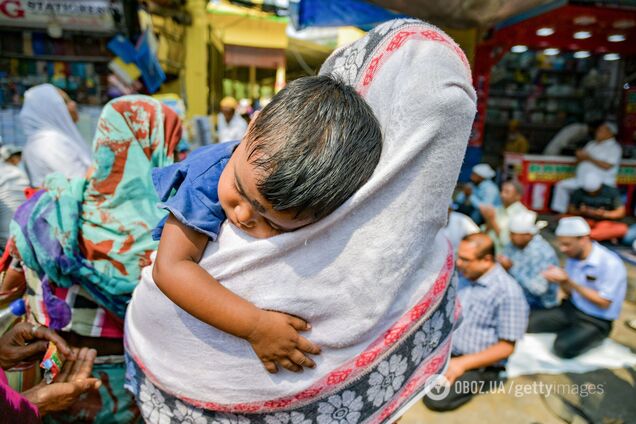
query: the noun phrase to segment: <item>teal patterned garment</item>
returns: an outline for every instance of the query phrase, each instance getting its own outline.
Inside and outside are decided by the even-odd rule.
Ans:
[[[17,248],[26,266],[37,272],[43,283],[43,296],[51,321],[48,325],[55,329],[63,328],[70,320],[71,311],[64,301],[54,296],[49,282],[59,287],[82,286],[98,304],[122,319],[131,294],[139,279],[141,268],[150,264],[150,255],[158,246],[151,236],[151,231],[166,213],[156,207],[158,200],[151,181],[151,169],[172,164],[172,153],[181,136],[181,123],[175,112],[153,99],[145,96],[126,96],[112,101],[105,106],[99,121],[94,141],[92,169],[87,177],[68,180],[59,174],[52,174],[45,179],[44,188],[19,208],[11,225]]]

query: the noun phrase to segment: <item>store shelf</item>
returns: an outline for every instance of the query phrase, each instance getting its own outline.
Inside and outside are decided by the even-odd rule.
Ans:
[[[112,60],[112,57],[100,56],[77,56],[55,55],[30,55],[11,53],[6,53],[2,52],[4,53],[0,53],[0,58],[10,58],[30,60],[39,61],[49,61],[72,62],[108,62]]]

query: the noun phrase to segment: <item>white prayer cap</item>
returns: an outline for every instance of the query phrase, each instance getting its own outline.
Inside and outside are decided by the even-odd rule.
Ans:
[[[600,176],[595,172],[588,172],[584,177],[582,187],[586,192],[595,192],[601,188],[603,182]]]
[[[618,128],[616,123],[611,121],[607,121],[602,124],[606,126],[607,126],[610,131],[615,135],[619,134],[618,133]]]
[[[524,211],[517,214],[512,217],[509,222],[509,230],[511,233],[522,234],[531,234],[533,235],[538,233],[539,229],[535,223],[537,215],[536,212],[530,211]]]
[[[557,227],[555,232],[556,236],[573,237],[577,237],[586,236],[590,234],[590,228],[587,222],[581,217],[565,217],[560,220]]]
[[[0,160],[5,160],[12,156],[12,155],[17,154],[22,152],[22,148],[19,147],[14,145],[8,144],[0,147]]]
[[[472,172],[476,174],[485,179],[490,179],[494,177],[496,173],[495,172],[490,165],[485,163],[481,163],[481,164],[476,165],[472,168]]]

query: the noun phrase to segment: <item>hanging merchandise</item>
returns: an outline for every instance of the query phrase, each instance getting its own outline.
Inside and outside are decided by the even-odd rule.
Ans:
[[[120,95],[130,90],[134,90],[134,83],[140,75],[149,94],[155,93],[166,79],[166,76],[156,56],[156,47],[157,43],[151,30],[147,29],[137,43],[136,47],[125,37],[121,35],[117,35],[108,43],[108,47],[117,57],[109,64],[109,68],[114,72],[119,83],[125,86]]]
[[[151,30],[147,29],[137,44],[137,54],[135,62],[141,71],[142,78],[149,92],[154,93],[159,89],[162,83],[166,80],[166,76],[156,56],[156,40]]]

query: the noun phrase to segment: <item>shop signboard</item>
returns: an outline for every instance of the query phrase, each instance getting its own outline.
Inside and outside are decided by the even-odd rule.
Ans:
[[[113,32],[117,28],[113,15],[123,16],[123,8],[120,0],[113,1],[109,0],[0,0],[0,27],[41,28],[47,28],[53,25],[59,26],[64,29],[79,30],[85,30],[93,32]]]
[[[574,157],[556,156],[529,155],[505,153],[504,166],[507,172],[506,179],[517,179],[524,187],[523,203],[530,208],[539,212],[548,212],[553,188],[557,182],[567,178],[574,178],[576,171],[576,162]],[[625,203],[629,211],[636,193],[636,160],[622,160],[617,175],[617,185],[624,190],[626,197]]]

